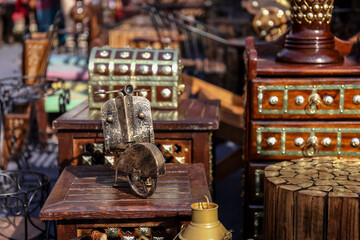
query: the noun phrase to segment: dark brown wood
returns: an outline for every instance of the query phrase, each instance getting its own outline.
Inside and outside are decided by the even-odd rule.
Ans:
[[[247,163],[245,169],[245,215],[248,216],[254,213],[253,208],[260,212],[263,206],[261,197],[256,197],[255,190],[254,166],[261,166],[260,169],[274,161],[294,159],[293,155],[286,153],[290,151],[302,151],[302,149],[294,145],[295,138],[301,137],[306,141],[310,136],[309,132],[296,131],[297,128],[304,127],[312,129],[333,129],[358,128],[357,114],[343,114],[339,112],[340,106],[340,91],[343,91],[344,110],[358,110],[359,105],[353,104],[353,98],[360,93],[356,86],[360,84],[360,76],[359,47],[357,43],[335,39],[335,47],[344,57],[344,62],[340,64],[296,64],[284,63],[276,61],[276,56],[285,46],[286,34],[272,42],[254,42],[253,38],[246,39],[245,57],[247,88],[247,102],[245,112],[245,126],[250,126],[245,128],[245,159]],[[341,133],[341,152],[338,156],[337,141],[338,143],[338,132],[315,133],[319,141],[319,153],[330,152],[337,156],[345,157],[355,153],[359,149],[350,145],[351,138],[358,137],[356,133]],[[313,90],[317,92],[321,99],[321,109],[329,111],[318,114],[298,114],[286,112],[282,110],[303,110],[308,103],[308,99]],[[246,238],[261,239],[261,227],[255,230],[253,221],[245,221],[244,234]],[[273,150],[278,152],[271,154],[265,154],[257,149],[257,129],[269,127],[280,127],[278,132],[261,132],[261,150]],[[302,106],[295,105],[295,98],[300,95],[304,97],[305,102]],[[328,95],[334,98],[334,102],[328,106],[324,104],[323,98]],[[328,136],[332,141],[329,147],[323,147],[321,141]],[[275,105],[269,104],[269,99],[272,95],[278,97],[279,102]],[[272,148],[266,142],[270,137],[274,137],[278,140]],[[280,142],[283,135],[285,139],[285,154]],[[295,177],[294,172],[286,171],[286,175],[290,178]],[[261,108],[263,112],[259,112],[259,97],[263,99]],[[314,190],[326,188],[325,185],[314,186]],[[286,100],[283,95],[286,90],[288,98],[287,107],[285,104]],[[307,90],[293,89],[303,85]],[[325,86],[331,86],[336,89],[325,90]],[[277,112],[264,112],[264,110],[270,111],[281,110]],[[259,88],[264,87],[260,96]],[[293,132],[286,131],[290,128],[294,129]],[[322,174],[322,178],[326,178],[327,174]],[[340,180],[345,176],[336,176]],[[282,135],[282,128],[287,133]],[[267,87],[277,87],[277,89],[271,89]],[[304,180],[304,186],[308,183]],[[256,237],[254,231],[258,232]],[[254,219],[255,215],[250,217]]]
[[[176,150],[179,152],[171,154],[175,162],[177,156],[179,160],[188,163],[203,163],[207,173],[207,178],[208,182],[212,182],[211,164],[212,158],[211,152],[212,148],[212,133],[219,128],[219,100],[205,100],[187,99],[181,101],[177,110],[153,110],[152,113],[155,136],[155,141],[161,145],[160,148],[164,153],[164,143],[172,145],[174,150],[176,144],[179,146],[189,146]],[[90,110],[87,106],[87,102],[84,102],[72,110],[62,115],[53,122],[53,128],[57,130],[59,145],[59,156],[58,161],[59,171],[70,165],[82,165],[81,159],[84,152],[84,145],[98,143],[103,144],[103,137],[100,112],[99,110]],[[169,155],[165,156],[169,158]]]
[[[180,229],[182,222],[190,221],[191,215],[191,203],[200,202],[203,195],[210,196],[206,180],[206,176],[203,164],[166,164],[166,175],[158,177],[158,184],[156,192],[150,197],[146,199],[139,198],[132,192],[130,187],[126,180],[126,177],[120,176],[118,189],[113,187],[114,177],[115,172],[108,166],[73,166],[65,168],[54,187],[40,213],[40,220],[58,220],[58,239],[70,239],[81,235],[82,229],[89,230],[96,228],[101,232],[105,232],[110,227],[116,227],[120,228],[129,227],[136,228],[140,226],[149,227],[163,226],[174,227],[176,230],[172,232],[172,239]]]
[[[353,185],[353,181],[349,177],[342,180],[336,180],[338,176],[358,175],[360,163],[358,159],[339,159],[335,157],[312,157],[314,158],[300,159],[279,163],[265,167],[265,234],[265,239],[338,239],[359,239],[360,230],[359,223],[359,188],[348,187]],[[295,176],[289,178],[286,172],[294,172]],[[351,170],[351,166],[356,168]]]

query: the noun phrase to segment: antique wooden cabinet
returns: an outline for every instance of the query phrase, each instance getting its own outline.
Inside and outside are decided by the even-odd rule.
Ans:
[[[152,114],[155,136],[155,142],[163,153],[167,163],[203,163],[206,170],[207,180],[212,183],[212,174],[211,170],[212,162],[212,132],[218,129],[219,125],[219,100],[211,100],[185,99],[180,102],[179,107],[175,110],[153,110]],[[53,126],[57,131],[59,142],[59,151],[58,164],[60,172],[67,166],[102,164],[112,160],[113,156],[109,155],[104,155],[104,142],[101,121],[101,114],[99,110],[89,109],[86,101],[75,108],[59,117],[53,122]]]
[[[315,156],[360,157],[360,122],[358,118],[360,111],[360,62],[358,58],[358,44],[335,39],[336,49],[345,56],[344,63],[319,65],[313,64],[298,64],[280,63],[275,60],[276,54],[284,47],[285,35],[274,42],[256,44],[252,38],[247,39],[246,44],[247,85],[246,130],[246,162],[247,160],[245,191],[245,237],[258,239],[262,239],[263,199],[263,179],[264,167],[276,161]]]
[[[206,195],[210,197],[203,164],[166,164],[166,175],[158,177],[157,190],[151,197],[144,199],[135,196],[126,180],[125,176],[119,177],[119,187],[113,187],[115,171],[108,166],[71,166],[64,169],[40,213],[40,220],[57,220],[57,240],[67,240],[76,238],[87,239],[95,239],[85,235],[95,230],[107,235],[109,239],[120,239],[135,240],[144,235],[148,239],[156,240],[173,239],[181,229],[184,224],[188,224],[191,219],[191,204],[201,201],[202,196]]]

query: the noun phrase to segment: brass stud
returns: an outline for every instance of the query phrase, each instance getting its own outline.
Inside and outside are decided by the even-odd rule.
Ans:
[[[172,56],[173,55],[169,53],[165,53],[162,55],[163,59],[168,60],[170,60]]]
[[[161,90],[161,96],[165,98],[169,98],[171,95],[171,90],[169,88],[165,88]]]
[[[121,52],[120,55],[121,58],[128,58],[130,56],[130,52],[126,51],[125,52]]]
[[[114,122],[113,121],[113,116],[111,115],[109,115],[106,120],[108,123]]]
[[[109,52],[104,50],[102,51],[101,51],[100,55],[101,57],[105,57],[109,56]]]
[[[98,72],[103,73],[107,72],[106,71],[106,65],[105,64],[101,64],[97,66],[97,68]]]
[[[123,64],[122,63],[119,67],[120,72],[122,73],[126,73],[129,69],[128,65]]]
[[[144,119],[145,118],[145,114],[142,112],[140,113],[138,114],[140,115],[138,115],[140,119]]]
[[[141,56],[145,59],[149,59],[151,57],[151,53],[149,52],[144,52],[144,54],[143,52]]]
[[[149,66],[145,65],[141,65],[140,68],[139,67],[141,73],[143,74],[147,74],[149,71]]]
[[[162,73],[166,74],[166,75],[170,74],[172,69],[171,70],[171,66],[165,66],[163,67],[162,68]]]

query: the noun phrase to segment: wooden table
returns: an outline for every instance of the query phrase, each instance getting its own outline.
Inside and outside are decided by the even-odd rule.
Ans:
[[[113,188],[114,176],[114,171],[107,166],[71,166],[64,169],[40,213],[40,220],[57,220],[57,240],[68,240],[89,233],[95,228],[101,232],[112,231],[120,235],[121,239],[125,236],[137,236],[142,233],[153,239],[161,239],[160,237],[167,239],[173,239],[184,223],[188,223],[191,219],[191,203],[200,202],[202,195],[210,196],[203,164],[166,164],[166,175],[158,177],[157,191],[150,197],[146,199],[142,199],[133,194],[124,176],[119,181],[119,188]]]
[[[265,167],[265,207],[264,211],[265,223],[265,239],[272,239],[276,240],[289,239],[359,239],[360,235],[359,221],[360,215],[360,210],[359,206],[360,200],[360,159],[339,159],[335,157],[315,157],[311,158],[305,158],[282,162]]]
[[[155,134],[155,141],[158,146],[164,155],[167,163],[203,163],[206,171],[208,183],[212,183],[212,173],[211,169],[212,163],[212,132],[218,129],[219,125],[219,100],[208,100],[186,99],[181,101],[177,110],[152,110],[153,123]],[[53,123],[53,128],[57,130],[59,143],[59,156],[58,161],[59,171],[70,165],[81,165],[88,164],[91,157],[91,163],[98,163],[103,164],[106,159],[103,153],[103,137],[100,110],[89,110],[87,101],[56,119]]]

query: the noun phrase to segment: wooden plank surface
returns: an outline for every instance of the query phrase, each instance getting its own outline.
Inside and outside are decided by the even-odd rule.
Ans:
[[[114,179],[114,171],[107,166],[85,166],[67,167],[62,173],[40,213],[40,220],[47,220],[80,219],[110,219],[145,218],[163,217],[184,216],[191,216],[191,210],[190,205],[195,202],[199,202],[203,195],[210,196],[206,179],[204,168],[202,164],[166,164],[166,175],[159,177],[157,189],[154,195],[146,199],[140,198],[133,193],[125,177],[121,178],[119,189],[113,187]]]
[[[195,131],[218,130],[220,119],[219,111],[220,101],[218,100],[182,99],[177,110],[152,110],[154,131],[169,130],[188,130]],[[57,130],[102,130],[101,121],[101,114],[99,110],[92,110],[88,108],[88,102],[85,101],[73,109],[60,116],[60,117],[53,121],[53,128]]]

